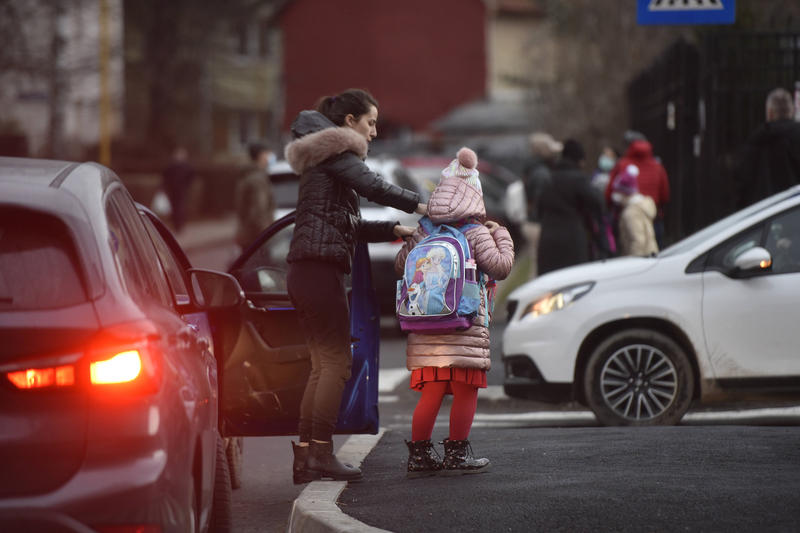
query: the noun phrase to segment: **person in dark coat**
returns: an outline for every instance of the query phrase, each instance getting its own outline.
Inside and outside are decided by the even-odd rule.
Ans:
[[[539,275],[561,268],[590,261],[590,237],[592,233],[592,221],[602,220],[603,208],[601,195],[591,186],[589,177],[581,168],[586,155],[583,148],[576,140],[568,139],[564,144],[561,158],[554,168],[550,182],[543,190],[539,204],[539,210],[541,222],[541,234],[537,256],[537,270]]]
[[[299,444],[292,443],[294,452],[293,479],[296,484],[318,479],[351,480],[361,478],[361,469],[339,462],[333,454],[332,436],[335,429],[344,386],[351,374],[350,317],[344,277],[350,273],[356,241],[379,242],[410,236],[416,229],[391,221],[366,221],[361,219],[359,197],[408,212],[427,213],[427,205],[421,203],[417,193],[389,183],[373,172],[364,163],[369,142],[377,135],[378,104],[368,92],[351,88],[338,95],[322,98],[314,110],[302,111],[292,124],[291,130],[294,140],[286,146],[286,158],[294,172],[301,176],[294,230],[287,259],[289,266],[287,285],[290,298],[297,311],[310,351],[312,368],[301,404],[299,427]]]
[[[169,200],[171,208],[171,218],[175,231],[179,232],[186,223],[186,207],[189,191],[195,176],[195,171],[193,167],[188,161],[188,150],[183,146],[177,146],[174,150],[170,164],[164,170],[162,176],[162,186]]]
[[[800,183],[800,124],[794,120],[794,107],[791,94],[782,88],[777,88],[770,92],[766,100],[766,122],[753,133],[745,145],[735,177],[735,207],[739,209],[794,185]]]

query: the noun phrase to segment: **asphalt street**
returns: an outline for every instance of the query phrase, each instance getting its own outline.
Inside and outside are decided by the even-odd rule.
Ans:
[[[568,531],[654,531],[755,532],[800,530],[800,427],[742,426],[721,425],[632,428],[603,428],[599,427],[477,428],[470,435],[476,454],[491,458],[493,468],[488,473],[457,477],[437,477],[409,480],[405,478],[406,447],[402,430],[386,433],[364,463],[365,481],[349,484],[340,497],[339,506],[347,514],[367,524],[394,532],[431,531],[493,532]]]

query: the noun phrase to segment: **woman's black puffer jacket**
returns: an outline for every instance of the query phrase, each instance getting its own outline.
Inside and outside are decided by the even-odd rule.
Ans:
[[[419,201],[417,193],[390,184],[369,169],[363,161],[367,153],[367,139],[349,127],[338,127],[321,113],[314,111],[302,111],[292,125],[292,133],[295,140],[288,144],[285,151],[286,158],[295,173],[301,175],[295,228],[287,259],[288,263],[304,260],[333,262],[349,274],[356,241],[378,242],[394,240],[393,228],[398,222],[374,222],[361,220],[358,195],[377,203],[397,208],[410,213],[417,208]]]

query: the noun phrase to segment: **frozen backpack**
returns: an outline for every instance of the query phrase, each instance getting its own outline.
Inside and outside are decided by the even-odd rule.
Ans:
[[[470,224],[456,228],[445,224],[435,225],[427,216],[420,219],[420,224],[428,234],[409,253],[406,259],[402,279],[397,281],[396,304],[396,315],[403,331],[423,333],[445,333],[469,328],[480,307],[481,281],[464,232],[478,225]]]

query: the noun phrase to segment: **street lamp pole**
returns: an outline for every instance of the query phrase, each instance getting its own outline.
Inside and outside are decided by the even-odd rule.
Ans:
[[[99,162],[105,166],[110,166],[111,160],[111,133],[110,129],[111,111],[111,106],[109,90],[110,33],[109,28],[109,5],[108,0],[99,0],[99,51],[100,73],[99,132]]]

